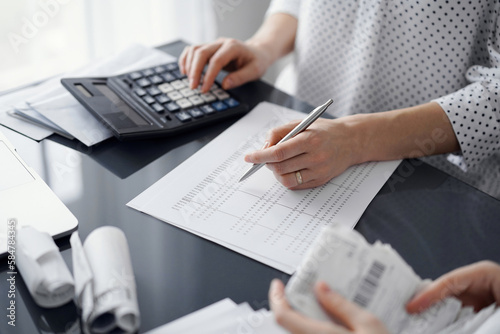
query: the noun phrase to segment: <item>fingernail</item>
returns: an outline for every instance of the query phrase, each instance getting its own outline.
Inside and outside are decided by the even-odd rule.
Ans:
[[[330,287],[324,282],[319,282],[318,285],[319,290],[323,293],[330,293],[331,291]]]
[[[208,92],[209,88],[207,83],[203,82],[203,83],[201,87],[201,92],[204,93]]]
[[[266,141],[261,149],[262,150],[267,148],[268,146],[269,148],[269,141]]]
[[[231,89],[234,85],[233,80],[230,78],[226,78],[226,80],[224,80],[224,89]]]

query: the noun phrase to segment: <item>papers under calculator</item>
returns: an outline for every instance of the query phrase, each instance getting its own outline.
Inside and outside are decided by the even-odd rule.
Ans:
[[[120,139],[127,139],[164,136],[182,133],[186,131],[201,127],[232,117],[246,113],[248,107],[237,98],[224,90],[215,82],[208,93],[202,93],[197,89],[190,89],[188,80],[185,75],[181,74],[176,63],[172,62],[107,78],[68,78],[60,80],[64,87],[88,110],[107,127]]]

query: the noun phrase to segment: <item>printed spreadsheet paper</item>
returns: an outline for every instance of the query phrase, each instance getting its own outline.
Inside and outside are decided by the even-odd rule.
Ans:
[[[294,119],[303,119],[305,114],[263,101],[258,106],[180,165],[127,204],[128,206],[215,242],[289,274],[293,273],[307,250],[323,227],[328,224],[342,224],[353,228],[368,205],[401,161],[371,162],[353,166],[326,184],[313,189],[296,191],[288,190],[277,181],[270,170],[263,168],[241,183],[237,182],[249,165],[242,160],[246,153],[261,148],[268,130]]]

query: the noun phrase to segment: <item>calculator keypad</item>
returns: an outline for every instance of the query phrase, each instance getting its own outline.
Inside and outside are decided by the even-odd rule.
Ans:
[[[185,75],[181,74],[176,63],[170,63],[119,76],[128,87],[131,92],[130,96],[137,101],[147,110],[154,115],[164,117],[163,122],[172,120],[172,115],[181,122],[184,123],[210,116],[239,106],[240,102],[214,82],[208,93],[201,93],[199,89],[190,89],[189,82]]]

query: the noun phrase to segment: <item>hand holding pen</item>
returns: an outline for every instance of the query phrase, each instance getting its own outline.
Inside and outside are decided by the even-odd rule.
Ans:
[[[350,166],[358,163],[359,156],[355,153],[358,143],[352,139],[356,130],[349,125],[356,120],[351,117],[347,120],[319,118],[304,131],[297,134],[289,140],[282,141],[301,121],[296,121],[274,128],[268,133],[264,149],[253,152],[245,156],[245,161],[254,164],[265,164],[274,174],[277,180],[287,188],[295,190],[315,187],[323,184],[341,173]],[[247,182],[252,182],[250,177]]]
[[[329,106],[333,103],[333,99],[329,99],[326,103],[316,108],[311,112],[307,116],[304,120],[303,120],[281,139],[277,144],[277,145],[286,141],[292,138],[296,135],[305,130],[324,113]],[[254,173],[262,167],[265,163],[254,163],[244,174],[240,179],[239,182],[243,181]],[[303,183],[300,171],[296,171],[296,177],[299,184]]]

